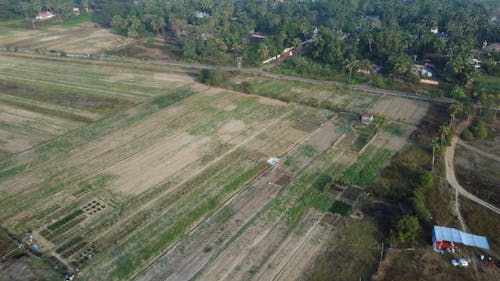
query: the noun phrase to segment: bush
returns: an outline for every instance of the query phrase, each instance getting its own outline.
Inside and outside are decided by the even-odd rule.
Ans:
[[[239,86],[241,91],[247,94],[255,94],[255,90],[254,85],[246,81],[242,81]]]
[[[425,172],[421,174],[419,178],[419,182],[417,186],[417,189],[422,189],[420,190],[426,191],[430,189],[434,184],[434,180],[433,175],[429,172]]]
[[[418,218],[415,216],[406,215],[397,220],[394,226],[393,232],[396,236],[399,241],[403,242],[410,242],[415,241],[421,229]]]
[[[212,86],[219,86],[223,84],[224,82],[224,77],[222,72],[218,70],[208,69],[203,69],[199,71],[198,78],[201,83]]]
[[[330,208],[330,212],[339,214],[343,216],[344,216],[348,215],[351,211],[351,206],[341,201],[335,201]]]
[[[488,136],[488,131],[483,121],[482,120],[478,120],[475,125],[471,129],[474,136],[482,140],[485,140]]]
[[[470,129],[467,129],[462,132],[462,138],[466,140],[471,140],[475,137],[474,136]]]

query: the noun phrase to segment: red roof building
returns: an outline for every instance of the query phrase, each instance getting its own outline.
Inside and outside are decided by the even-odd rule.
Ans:
[[[372,113],[367,112],[367,113],[362,114],[361,117],[361,121],[364,123],[369,123],[373,122],[374,116],[374,114]]]

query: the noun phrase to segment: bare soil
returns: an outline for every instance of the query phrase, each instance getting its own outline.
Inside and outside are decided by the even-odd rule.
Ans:
[[[416,101],[398,97],[389,96],[385,96],[379,99],[371,109],[371,111],[376,112],[381,112],[387,114],[391,120],[399,121],[413,125],[419,124],[419,123],[426,114],[429,107],[428,103],[420,102]]]
[[[53,26],[46,29],[34,30],[21,29],[9,32],[9,36],[0,36],[0,45],[7,45],[13,47],[35,49],[55,50],[68,52],[85,53],[98,53],[105,49],[110,49],[126,43],[131,40],[112,33],[108,30],[97,26],[94,23],[88,22],[71,27],[63,27]]]
[[[38,258],[25,255],[15,259],[15,261],[0,272],[0,281],[44,281],[59,280],[63,278],[60,275],[55,273],[49,269],[47,265],[43,265],[43,261]]]
[[[300,229],[295,231],[289,235],[286,239],[268,260],[262,266],[258,273],[251,280],[300,280],[304,272],[311,267],[313,261],[317,254],[326,246],[329,236],[334,235],[334,231],[338,231],[338,225],[334,225],[323,222],[322,218],[325,214],[309,210],[300,223]],[[342,220],[342,217],[337,217],[337,220]]]
[[[462,146],[458,145],[455,155],[455,172],[458,180],[463,187],[470,192],[480,198],[500,208],[500,174],[497,172],[500,171],[500,162],[492,160],[474,152]]]
[[[389,249],[386,254],[377,274],[373,278],[374,281],[390,280],[427,280],[431,281],[436,280],[452,280],[463,281],[468,280],[473,281],[477,280],[473,266],[466,268],[453,267],[450,263],[450,259],[458,257],[447,254],[443,255],[435,253],[430,246],[413,249],[403,250]],[[499,268],[491,268],[480,264],[478,267],[480,280],[497,280],[500,273]],[[475,259],[473,262],[477,262]]]

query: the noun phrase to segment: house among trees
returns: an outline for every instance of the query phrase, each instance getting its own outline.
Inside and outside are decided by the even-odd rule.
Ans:
[[[432,78],[434,75],[434,73],[432,69],[431,69],[426,65],[420,65],[416,64],[412,66],[414,71],[419,77],[426,78]]]
[[[51,18],[55,17],[55,15],[49,11],[44,11],[46,12],[39,12],[36,17],[36,20],[47,20]]]
[[[474,67],[475,68],[477,69],[481,68],[481,63],[483,63],[479,60],[475,58],[473,58],[471,63]]]
[[[374,114],[369,112],[367,112],[361,115],[361,121],[366,124],[371,124],[373,122],[374,118]]]
[[[80,8],[76,7],[72,7],[74,8],[72,10],[74,15],[79,16],[80,14]]]

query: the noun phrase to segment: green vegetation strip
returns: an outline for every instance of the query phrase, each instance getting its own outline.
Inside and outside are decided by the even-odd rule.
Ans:
[[[345,216],[349,214],[351,210],[351,206],[350,205],[338,200],[331,205],[330,210],[333,213],[335,213]]]
[[[392,152],[388,150],[374,147],[372,146],[368,146],[364,153],[359,157],[357,161],[344,171],[342,178],[343,181],[353,184],[359,185],[366,188],[370,185],[379,173],[382,167],[392,154]]]
[[[74,219],[83,214],[83,211],[79,209],[69,215],[65,217],[53,224],[48,226],[47,229],[54,231],[63,225]]]

